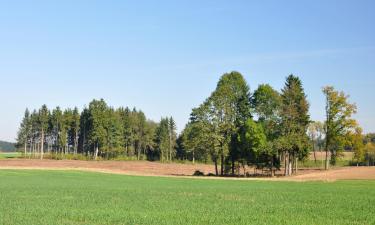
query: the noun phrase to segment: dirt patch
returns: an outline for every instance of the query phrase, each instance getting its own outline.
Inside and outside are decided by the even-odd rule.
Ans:
[[[194,164],[196,165],[188,164],[162,163],[143,161],[90,161],[68,160],[48,160],[26,159],[8,159],[6,160],[0,160],[0,168],[16,168],[39,169],[78,169],[94,171],[120,173],[133,175],[176,176],[191,176],[197,169],[205,173],[205,174],[214,172],[214,167],[210,165],[200,164]]]
[[[62,170],[77,170],[121,174],[147,176],[165,176],[190,177],[197,170],[204,172],[205,174],[214,173],[214,166],[202,164],[187,164],[165,163],[142,161],[89,161],[67,160],[48,160],[26,159],[7,159],[5,160],[0,160],[0,169],[39,169]],[[200,177],[198,178],[223,179],[250,180],[296,181],[316,181],[321,180],[325,181],[346,180],[375,180],[375,167],[343,167],[325,171],[309,169],[301,169],[298,175],[290,177],[266,178],[248,178],[244,179],[232,178]]]
[[[375,178],[375,167],[343,167],[341,168],[333,169],[326,171],[317,171],[309,173],[298,175],[288,179],[304,181],[307,180],[323,180],[327,181],[342,180],[374,180]]]

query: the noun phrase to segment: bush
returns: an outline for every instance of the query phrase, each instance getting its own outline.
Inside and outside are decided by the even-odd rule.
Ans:
[[[194,176],[204,176],[204,173],[198,170],[196,170],[193,175]]]

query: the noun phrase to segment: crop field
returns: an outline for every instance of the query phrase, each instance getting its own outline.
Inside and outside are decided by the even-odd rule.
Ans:
[[[0,170],[0,224],[152,224],[333,224],[375,224],[375,181],[298,182],[272,181],[222,180],[158,177],[145,177],[75,171],[22,170]]]

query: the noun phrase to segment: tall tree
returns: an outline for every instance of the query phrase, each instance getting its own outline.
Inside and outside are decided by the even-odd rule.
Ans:
[[[335,90],[332,86],[328,86],[323,88],[323,92],[326,98],[326,117],[325,126],[326,136],[325,140],[326,158],[326,164],[325,169],[329,169],[329,163],[335,165],[337,158],[343,150],[348,134],[356,125],[356,121],[352,117],[353,114],[356,113],[356,106],[348,101],[349,96],[345,95],[343,92],[339,92]],[[328,156],[328,152],[332,153],[331,154],[331,158],[329,162]]]
[[[23,146],[24,150],[24,157],[28,156],[27,155],[27,146],[29,138],[31,134],[31,126],[30,113],[28,109],[26,109],[21,123],[20,128],[18,132],[17,142],[19,146]]]
[[[94,159],[97,160],[97,159],[102,147],[105,146],[107,133],[106,130],[106,115],[108,108],[107,104],[106,103],[103,99],[99,100],[93,100],[89,105],[89,131],[88,136],[90,145],[93,147],[94,151]]]
[[[300,79],[293,75],[289,75],[286,80],[285,86],[282,90],[281,99],[282,99],[281,116],[281,134],[283,137],[283,143],[289,142],[291,145],[283,145],[285,161],[285,176],[293,174],[293,170],[296,174],[298,170],[298,159],[303,159],[307,157],[309,152],[308,143],[308,138],[306,133],[310,118],[308,113],[309,111],[309,104]],[[294,144],[290,142],[294,142],[299,144]]]
[[[75,107],[72,113],[71,128],[71,130],[73,141],[74,154],[77,154],[78,150],[79,135],[80,131],[80,114],[77,107]]]
[[[168,121],[169,140],[169,160],[172,161],[172,158],[175,154],[176,141],[177,137],[176,130],[177,129],[176,124],[173,118],[171,116]]]
[[[167,160],[169,147],[169,129],[168,118],[162,118],[156,130],[155,136],[155,140],[156,148],[159,153],[160,161],[165,162],[163,161]]]
[[[365,149],[364,140],[362,132],[362,128],[358,127],[356,127],[353,131],[349,132],[349,143],[348,143],[354,153],[354,160],[356,160],[358,166],[360,162],[363,162],[365,158]]]
[[[39,111],[38,116],[38,120],[40,127],[41,136],[40,147],[40,159],[43,159],[44,152],[45,134],[45,133],[48,128],[49,115],[50,113],[46,105],[43,105]]]
[[[219,141],[220,145],[220,159],[221,167],[220,172],[222,176],[224,173],[224,168],[225,158],[228,156],[230,143],[232,139],[233,135],[235,135],[239,127],[244,124],[247,119],[251,118],[250,97],[249,87],[241,74],[237,72],[231,72],[223,75],[219,81],[216,89],[212,94],[206,103],[208,106],[210,117],[210,121],[213,122],[215,133],[220,135]],[[234,167],[234,163],[232,160],[232,167]]]
[[[267,84],[261,84],[258,88],[254,93],[251,99],[252,106],[254,109],[254,111],[258,118],[258,121],[262,126],[267,138],[267,143],[264,147],[262,154],[262,156],[257,158],[260,159],[265,160],[265,164],[269,165],[271,171],[271,175],[274,176],[274,168],[279,169],[280,165],[280,159],[278,151],[273,147],[274,143],[273,142],[279,137],[281,132],[280,121],[280,115],[281,107],[282,103],[280,94],[269,85]]]

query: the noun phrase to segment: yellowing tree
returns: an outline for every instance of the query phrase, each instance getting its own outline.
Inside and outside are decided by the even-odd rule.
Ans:
[[[356,105],[349,102],[348,101],[349,96],[345,95],[345,93],[336,91],[333,86],[328,86],[323,88],[323,92],[326,98],[326,119],[325,123],[326,139],[325,147],[326,153],[326,164],[325,168],[328,169],[329,165],[329,159],[328,152],[331,152],[330,164],[335,165],[337,159],[341,154],[347,141],[348,135],[353,128],[355,128],[357,123],[352,117],[353,114],[356,113]]]

